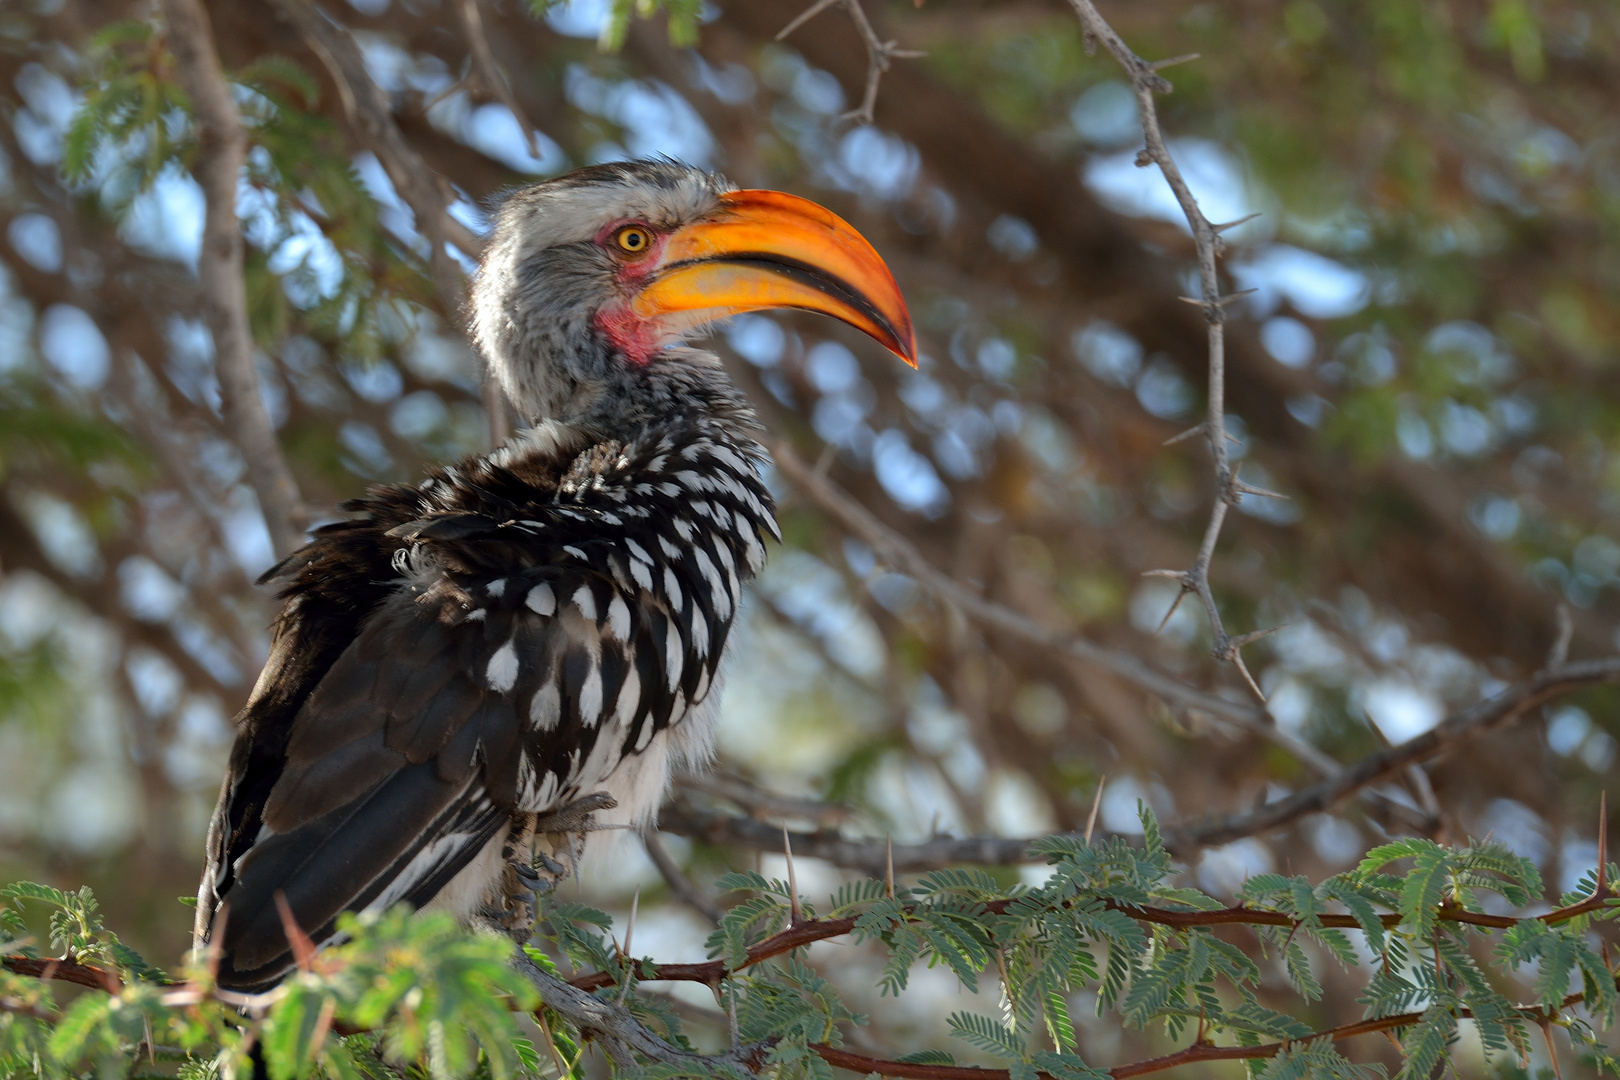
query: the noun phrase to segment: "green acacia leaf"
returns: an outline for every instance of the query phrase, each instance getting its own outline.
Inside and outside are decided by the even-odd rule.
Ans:
[[[1000,1021],[984,1015],[970,1012],[954,1012],[947,1018],[947,1025],[952,1035],[993,1056],[1004,1059],[1021,1059],[1025,1052],[1023,1040]]]

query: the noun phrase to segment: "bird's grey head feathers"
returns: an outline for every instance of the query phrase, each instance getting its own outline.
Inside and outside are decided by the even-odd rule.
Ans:
[[[655,412],[698,404],[748,424],[748,407],[711,354],[691,349],[661,349],[645,363],[628,363],[601,324],[600,313],[627,300],[622,264],[607,241],[612,228],[635,221],[666,232],[708,215],[734,186],[718,175],[669,160],[602,164],[523,189],[507,197],[496,212],[493,234],[471,292],[471,323],[474,337],[505,393],[529,421],[585,426],[600,434],[650,419]]]

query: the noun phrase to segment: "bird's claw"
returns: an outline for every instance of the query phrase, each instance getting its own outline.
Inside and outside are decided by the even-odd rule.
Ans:
[[[561,807],[526,820],[515,820],[505,853],[507,863],[501,896],[479,913],[486,921],[521,944],[526,943],[531,935],[541,897],[553,891],[561,880],[572,875],[582,854],[586,835],[592,830],[594,813],[615,807],[617,803],[609,794],[598,792],[577,799]],[[541,836],[545,836],[552,851],[547,852],[533,842]],[[524,845],[530,849],[526,859],[519,852]]]
[[[534,831],[538,834],[564,834],[588,831],[593,822],[593,816],[596,812],[617,807],[617,800],[605,792],[597,792],[579,798],[563,806],[537,816],[534,823]]]
[[[568,875],[569,869],[546,853],[537,849],[533,853],[533,858],[536,865],[528,867],[528,872],[538,881],[542,880],[539,870],[543,871],[551,876],[554,885],[555,880]]]

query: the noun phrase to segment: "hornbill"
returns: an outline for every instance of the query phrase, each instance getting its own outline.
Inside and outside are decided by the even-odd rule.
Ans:
[[[616,821],[644,825],[657,810],[672,766],[709,756],[727,644],[743,585],[763,566],[765,537],[778,535],[753,410],[712,353],[684,346],[687,337],[729,315],[766,308],[807,308],[850,323],[914,366],[915,334],[897,284],[871,245],[837,215],[780,191],[737,190],[719,176],[669,160],[598,165],[517,191],[502,202],[469,301],[471,333],[502,389],[531,425],[488,455],[433,469],[420,484],[377,486],[264,577],[282,588],[270,656],[243,710],[209,836],[195,924],[195,943],[217,955],[220,986],[249,993],[273,987],[294,965],[283,919],[290,918],[319,945],[334,940],[337,916],[397,904],[449,910],[473,925],[509,908],[535,819],[603,791],[617,802]]]

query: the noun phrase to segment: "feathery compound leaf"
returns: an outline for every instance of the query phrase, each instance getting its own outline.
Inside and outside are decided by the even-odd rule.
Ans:
[[[1143,850],[1146,861],[1155,866],[1161,866],[1167,871],[1169,866],[1169,857],[1164,846],[1161,831],[1154,812],[1145,800],[1138,799],[1137,814],[1143,829]]]
[[[950,1015],[947,1022],[952,1035],[995,1057],[1006,1059],[1020,1059],[1025,1055],[1024,1041],[997,1019],[971,1012],[957,1012]]]
[[[1311,1028],[1296,1018],[1265,1006],[1251,999],[1226,1012],[1222,1025],[1232,1031],[1245,1031],[1269,1038],[1283,1040],[1297,1040],[1312,1034]]]
[[[1111,1080],[1111,1075],[1108,1071],[1090,1066],[1078,1055],[1070,1052],[1040,1051],[1031,1056],[1034,1066],[1059,1080]]]
[[[907,905],[899,899],[884,898],[875,902],[872,906],[856,918],[853,934],[856,941],[865,941],[886,934],[898,924],[905,920],[907,913]]]
[[[945,894],[957,895],[976,900],[998,898],[1003,891],[994,878],[985,872],[975,868],[946,868],[926,873],[917,883],[913,893],[920,897],[935,897]]]
[[[1442,902],[1449,882],[1452,867],[1449,853],[1436,844],[1415,854],[1413,866],[1400,890],[1399,905],[1403,922],[1416,927],[1420,934],[1425,937],[1432,933],[1438,921],[1438,909]]]
[[[1059,1051],[1071,1050],[1076,1046],[1073,1027],[1066,1001],[1062,994],[1055,991],[1048,991],[1044,996],[1044,1013],[1048,1032]]]
[[[722,917],[720,923],[707,940],[708,955],[721,957],[729,967],[734,969],[746,963],[748,946],[757,938],[756,927],[764,934],[774,932],[785,920],[786,907],[774,896],[765,895],[753,897],[730,909]]]
[[[922,956],[926,945],[921,935],[908,924],[903,923],[896,926],[888,941],[890,953],[885,963],[879,983],[883,995],[897,997],[908,985],[910,967]]]
[[[1496,875],[1495,879],[1478,879],[1476,886],[1493,889],[1515,906],[1522,906],[1541,896],[1544,888],[1540,873],[1532,861],[1518,854],[1501,842],[1490,842],[1463,849],[1453,855],[1452,862],[1458,868]]]
[[[1394,841],[1374,848],[1362,858],[1355,872],[1359,875],[1366,876],[1371,875],[1391,862],[1401,859],[1415,857],[1420,854],[1439,852],[1444,850],[1440,845],[1429,839],[1417,837],[1402,837]]]
[[[1290,980],[1299,994],[1310,1002],[1322,997],[1322,989],[1319,983],[1314,977],[1309,960],[1297,940],[1288,941],[1285,951],[1285,964]]]
[[[1538,1002],[1548,1008],[1558,1008],[1568,991],[1571,975],[1580,961],[1584,944],[1565,927],[1552,928],[1537,920],[1526,919],[1505,931],[1496,951],[1497,962],[1516,968],[1532,960],[1539,962],[1534,984]]]
[[[1356,883],[1350,875],[1337,875],[1318,887],[1318,895],[1325,901],[1332,901],[1343,905],[1356,921],[1366,937],[1368,947],[1375,952],[1382,952],[1385,931],[1381,915],[1375,906],[1379,894],[1373,890]]]
[[[1457,1025],[1455,1017],[1443,1007],[1432,1006],[1425,1011],[1421,1020],[1406,1032],[1401,1044],[1404,1061],[1396,1080],[1429,1080],[1456,1036]]]
[[[1286,1048],[1270,1060],[1259,1073],[1261,1080],[1367,1080],[1383,1077],[1381,1068],[1356,1064],[1343,1057],[1327,1039],[1319,1039],[1311,1042]]]
[[[777,891],[778,883],[773,883],[756,872],[750,871],[738,872],[734,871],[723,875],[716,883],[716,889],[721,892],[752,890],[763,892]]]
[[[1418,1001],[1426,996],[1423,988],[1400,974],[1398,967],[1376,970],[1356,1000],[1365,1007],[1367,1018],[1375,1018],[1396,1015],[1410,1011]]]
[[[1250,906],[1260,906],[1290,895],[1292,879],[1276,873],[1263,873],[1252,876],[1245,881],[1237,896],[1238,902]]]
[[[1082,837],[1071,834],[1058,834],[1039,838],[1031,841],[1028,851],[1032,854],[1045,856],[1050,864],[1078,857],[1088,846]]]
[[[827,917],[839,917],[848,913],[849,909],[861,904],[887,900],[888,886],[886,882],[870,878],[866,878],[844,883],[831,898]]]
[[[956,1066],[956,1057],[947,1051],[935,1049],[927,1049],[902,1055],[897,1060],[901,1062],[910,1064]]]
[[[33,882],[21,881],[0,888],[0,899],[11,900],[35,900],[50,904],[60,908],[66,908],[70,904],[69,895],[60,890]]]

